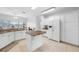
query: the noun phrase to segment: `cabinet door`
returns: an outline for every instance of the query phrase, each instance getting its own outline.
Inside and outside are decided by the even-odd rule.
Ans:
[[[14,40],[14,32],[10,32],[8,38],[9,36],[9,43],[13,42]]]
[[[25,31],[22,31],[21,34],[21,38],[26,38],[26,34]]]
[[[24,39],[26,36],[24,31],[18,31],[16,32],[15,33],[15,40],[17,40]]]
[[[48,38],[53,40],[60,41],[60,20],[58,18],[57,20],[53,20],[50,22],[52,22],[51,26],[53,27],[51,28],[48,29],[46,34],[45,34]]]
[[[8,42],[8,38],[9,40],[8,36],[5,35],[7,34],[2,34],[0,37],[0,49],[8,45],[9,43]]]
[[[20,34],[18,30],[16,33],[15,31],[15,40],[19,40],[20,38],[20,36],[21,32]]]
[[[53,38],[54,40],[59,41],[60,41],[60,20],[58,19],[54,20],[53,21],[52,28]]]

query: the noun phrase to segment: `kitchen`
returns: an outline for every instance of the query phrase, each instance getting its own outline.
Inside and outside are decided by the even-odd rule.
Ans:
[[[75,51],[79,51],[79,29],[78,31],[79,27],[79,23],[78,25],[79,19],[78,21],[79,17],[79,8],[77,7],[34,7],[36,8],[28,7],[0,7],[0,51],[3,52],[61,52],[65,51],[66,52]]]

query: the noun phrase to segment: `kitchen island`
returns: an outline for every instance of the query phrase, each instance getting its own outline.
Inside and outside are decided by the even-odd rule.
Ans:
[[[31,37],[28,39],[27,48],[28,46],[28,51],[32,52],[33,51],[41,46],[42,46],[43,42],[40,37],[40,35],[45,34],[43,33],[47,33],[44,31],[27,31],[26,34],[27,34]]]

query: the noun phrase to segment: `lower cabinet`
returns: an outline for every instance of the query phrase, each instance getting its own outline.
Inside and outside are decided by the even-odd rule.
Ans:
[[[25,31],[17,31],[16,33],[15,31],[14,37],[15,35],[15,40],[20,40],[26,38],[25,33]]]
[[[16,31],[14,35],[15,39],[15,40],[19,40],[21,36],[21,34],[19,30],[17,33]]]
[[[14,36],[12,31],[11,33],[7,33],[3,34],[0,35],[0,49],[6,46],[12,42],[14,41]]]
[[[48,29],[47,29],[45,34],[43,35],[49,38],[47,39],[51,39],[59,42],[60,40],[60,19],[54,19],[54,20],[50,18],[51,21],[47,20],[49,21],[45,24],[45,20],[44,23],[41,24],[41,27],[47,25]],[[43,30],[45,29],[40,28]],[[50,28],[50,26],[51,26],[51,27]]]
[[[8,35],[9,40],[8,43],[10,43],[14,41],[15,41],[14,38],[14,32],[9,33],[9,37]]]
[[[25,31],[17,31],[15,32],[11,32],[0,34],[0,49],[3,48],[9,44],[16,40],[22,39],[26,37],[25,35]]]
[[[7,43],[8,41],[8,36],[6,36],[3,34],[1,35],[0,36],[0,49],[4,47],[9,43]]]

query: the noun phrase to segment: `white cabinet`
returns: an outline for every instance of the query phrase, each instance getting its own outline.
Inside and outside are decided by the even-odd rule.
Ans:
[[[50,39],[51,39],[55,38],[53,36],[53,32],[52,28],[50,28],[45,35],[46,36]]]
[[[16,32],[15,33],[15,40],[18,40],[26,38],[25,33],[25,31],[18,31]]]
[[[6,46],[12,42],[14,41],[14,36],[10,34],[13,34],[11,33],[7,33],[3,34],[0,34],[0,49]]]
[[[55,19],[57,20],[53,20],[52,29],[53,36],[53,40],[60,41],[60,19]]]
[[[20,39],[21,35],[20,31],[16,31],[14,35],[15,36],[15,40],[17,40],[21,39],[21,37]]]
[[[46,34],[43,35],[46,36],[50,39],[58,41],[60,41],[60,19],[55,19],[51,18],[49,19],[49,18],[45,20],[47,21],[42,20],[44,21],[41,21],[41,28],[45,27],[44,26],[44,25],[48,25],[48,31],[47,29]],[[49,26],[52,26],[50,29]],[[42,28],[42,30],[43,30],[43,29]]]
[[[15,41],[14,38],[14,32],[10,32],[8,38],[9,36],[9,40],[8,43],[10,43],[14,41]]]
[[[0,49],[6,46],[8,42],[8,36],[6,36],[3,34],[1,35],[0,36]]]
[[[41,39],[45,39],[40,35],[36,36],[32,36],[28,34],[26,34],[27,36],[26,40],[28,40],[26,42],[28,50],[29,51],[33,51],[37,49],[38,48],[43,45],[44,41]]]
[[[0,34],[0,49],[6,46],[16,40],[17,40],[21,39],[26,38],[25,33],[25,31],[17,31],[15,32],[11,32]]]
[[[21,31],[21,38],[26,38],[26,33],[25,32],[27,31]]]

